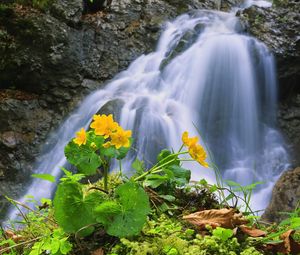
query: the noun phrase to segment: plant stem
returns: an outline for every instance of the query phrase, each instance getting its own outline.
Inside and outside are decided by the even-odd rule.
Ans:
[[[0,254],[1,254],[10,250],[19,246],[22,246],[23,245],[32,243],[44,237],[45,236],[41,236],[36,238],[20,243],[18,243],[9,247],[4,248],[0,250]]]
[[[178,159],[173,156],[177,156],[179,155],[188,153],[186,150],[185,152],[181,152],[173,154],[171,154],[162,160],[166,160],[168,158],[173,157],[172,159],[160,165],[159,166],[159,162],[155,165],[152,168],[141,175],[135,178],[134,181],[136,181],[140,180],[149,174],[153,173],[157,173],[161,171],[163,167],[171,163],[176,160]]]
[[[103,171],[104,169],[103,173],[104,183],[104,189],[107,193],[108,191],[108,165],[106,162],[103,166]]]
[[[117,160],[119,161],[119,171],[121,178],[123,176],[122,171],[122,164],[121,160]]]

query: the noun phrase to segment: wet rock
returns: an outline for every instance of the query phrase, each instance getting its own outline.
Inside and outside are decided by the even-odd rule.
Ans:
[[[279,83],[279,91],[280,99],[284,100],[295,94],[300,93],[300,87],[299,83],[300,77],[300,39],[299,35],[300,27],[300,20],[299,16],[300,10],[300,1],[288,1],[288,3],[282,6],[275,6],[271,8],[264,8],[253,6],[239,13],[239,15],[247,28],[248,32],[262,41],[272,50],[276,58]]]
[[[266,44],[276,57],[277,69],[277,73],[279,84],[279,95],[280,103],[278,113],[278,120],[279,126],[283,132],[290,147],[294,166],[300,165],[300,141],[299,137],[300,129],[300,122],[299,118],[300,110],[300,87],[299,83],[300,77],[300,39],[299,35],[300,27],[300,1],[280,1],[274,1],[275,5],[271,8],[264,8],[253,6],[242,11],[239,15],[248,32],[259,39]]]
[[[33,170],[34,161],[40,156],[41,147],[48,136],[80,101],[86,95],[104,85],[118,73],[127,68],[130,63],[142,54],[148,53],[154,49],[162,27],[165,21],[173,18],[187,11],[201,8],[212,9],[228,9],[239,0],[226,0],[222,1],[214,0],[128,0],[112,1],[109,7],[93,14],[82,15],[84,11],[82,0],[57,0],[45,10],[37,10],[27,6],[11,4],[16,1],[5,0],[0,6],[0,138],[0,194],[7,194],[16,198],[22,191]],[[107,106],[113,113],[118,103]]]
[[[300,195],[300,167],[297,167],[296,169],[288,171],[282,174],[282,175],[274,187],[272,195],[271,201],[265,212],[262,217],[262,219],[271,222],[279,222],[285,218],[286,218],[286,215],[283,215],[282,212],[290,212],[294,210],[297,205],[299,201]]]
[[[278,122],[279,126],[284,133],[286,137],[286,139],[290,145],[291,156],[292,160],[292,165],[296,166],[300,164],[300,135],[299,137],[300,131],[300,94],[296,94],[292,97],[291,97],[280,104],[278,115]],[[299,184],[300,186],[300,181]]]

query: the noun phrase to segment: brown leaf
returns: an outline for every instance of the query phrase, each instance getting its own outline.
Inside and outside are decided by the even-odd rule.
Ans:
[[[5,236],[6,234],[7,238],[10,238],[14,236],[16,234],[14,232],[10,230],[6,230],[5,232]]]
[[[249,227],[244,225],[240,225],[239,228],[242,232],[252,237],[259,237],[266,236],[267,232],[263,231],[259,229]]]
[[[12,231],[10,230],[6,230],[5,233],[6,237],[13,240],[16,244],[17,243],[25,238],[21,235],[16,234]]]
[[[292,230],[288,230],[287,232],[283,233],[280,237],[284,242],[284,247],[286,248],[287,254],[291,253],[292,254],[299,254],[300,252],[300,244],[295,241],[292,236],[292,234],[296,231]]]
[[[291,254],[295,255],[300,254],[300,244],[295,241],[292,237],[292,234],[296,231],[292,230],[288,230],[287,232],[283,233],[280,237],[283,241],[282,243],[270,244],[267,245],[266,250],[273,252],[274,254],[278,253],[287,254]]]
[[[224,209],[216,209],[206,210],[198,212],[185,216],[183,216],[183,219],[194,225],[198,226],[201,229],[205,229],[206,225],[209,225],[214,228],[218,227],[230,228],[232,229],[239,225],[248,223],[248,220],[245,219],[241,213],[237,213],[235,209],[231,208],[231,209],[222,208]]]
[[[104,252],[103,248],[100,248],[96,250],[91,253],[91,255],[104,255]]]

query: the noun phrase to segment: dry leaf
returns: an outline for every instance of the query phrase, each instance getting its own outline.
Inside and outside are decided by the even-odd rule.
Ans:
[[[11,230],[7,230],[6,229],[5,234],[9,239],[11,239],[16,243],[17,243],[23,239],[23,236],[16,234],[12,231]]]
[[[245,219],[241,213],[237,213],[235,209],[231,208],[231,209],[222,208],[224,209],[216,209],[206,210],[198,212],[185,216],[183,216],[183,219],[194,225],[198,226],[201,229],[205,229],[206,225],[209,225],[214,228],[218,227],[230,228],[232,229],[239,225],[248,223],[248,220]]]
[[[100,248],[96,250],[91,253],[91,255],[104,255],[104,252],[103,248]]]
[[[295,241],[292,237],[292,234],[296,231],[292,230],[288,230],[288,231],[284,233],[279,237],[285,242],[283,242],[287,253],[285,254],[290,254],[288,253],[295,254],[299,254],[300,252],[300,244]]]
[[[267,232],[263,231],[259,229],[253,228],[243,225],[239,226],[239,229],[244,233],[252,237],[259,237],[266,236]]]
[[[291,254],[295,255],[300,254],[300,244],[295,241],[292,237],[292,234],[296,231],[292,230],[288,230],[287,232],[283,233],[280,237],[283,241],[282,243],[272,244],[268,244],[266,248],[266,250],[273,252],[274,254],[278,253],[287,254]]]

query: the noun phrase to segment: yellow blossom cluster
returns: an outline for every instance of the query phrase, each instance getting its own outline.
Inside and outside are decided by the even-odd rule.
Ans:
[[[102,136],[106,139],[110,139],[103,144],[103,148],[108,148],[111,146],[115,146],[116,150],[122,147],[130,147],[131,130],[124,130],[118,123],[113,120],[112,114],[108,115],[103,114],[98,116],[97,114],[93,116],[93,121],[90,126],[94,131],[96,135]],[[83,128],[78,132],[76,134],[76,138],[73,139],[73,142],[79,145],[86,144],[87,139],[85,130]]]
[[[197,143],[198,141],[198,137],[189,137],[189,135],[187,131],[185,131],[182,135],[182,141],[184,145],[188,147],[188,151],[191,157],[203,166],[206,167],[208,167],[209,166],[207,162],[205,162],[205,161],[207,157],[205,150],[202,146]]]
[[[76,138],[72,139],[74,140],[72,141],[80,146],[83,144],[84,145],[85,145],[87,141],[87,137],[86,132],[83,127],[82,129],[81,127],[80,132],[79,130],[76,134]]]

